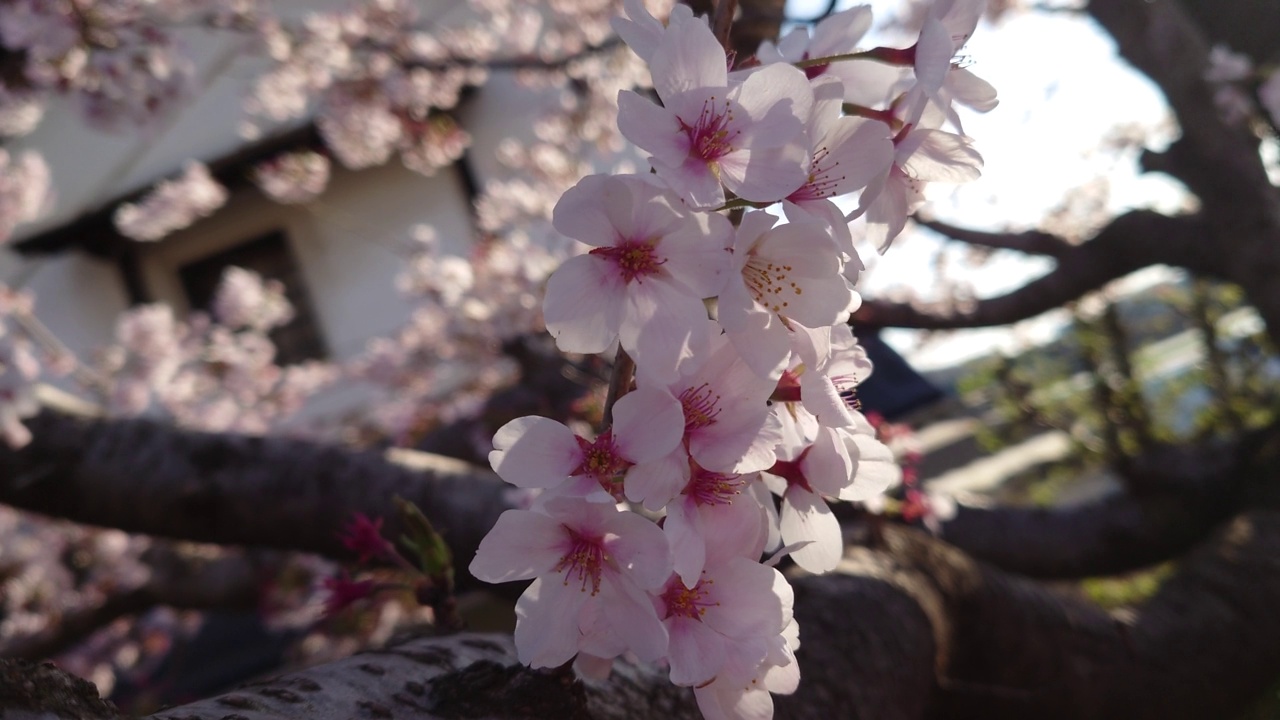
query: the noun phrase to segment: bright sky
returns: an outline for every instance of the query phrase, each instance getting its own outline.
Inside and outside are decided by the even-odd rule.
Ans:
[[[1110,38],[1086,18],[1069,14],[1013,11],[994,26],[984,21],[964,50],[971,71],[992,83],[1000,93],[1001,104],[987,115],[961,114],[965,128],[986,160],[982,179],[963,187],[933,186],[925,211],[959,226],[996,230],[1036,227],[1049,210],[1061,204],[1068,191],[1105,177],[1111,189],[1104,206],[1110,214],[1141,205],[1171,212],[1184,202],[1179,186],[1159,176],[1138,177],[1135,171],[1136,149],[1102,150],[1099,145],[1121,125],[1143,130],[1146,144],[1160,146],[1171,139],[1161,94],[1142,76],[1117,59]],[[918,332],[888,331],[884,337],[921,368],[941,367],[1000,348],[1053,337],[1058,323],[1050,316],[1012,331],[1000,329],[948,333],[921,346]],[[880,297],[907,290],[928,299],[939,295],[933,271],[943,244],[929,231],[919,230],[901,236],[883,258],[865,257],[870,267],[859,287],[866,295]],[[1051,261],[1002,252],[978,270],[965,270],[966,247],[952,242],[942,254],[952,275],[970,283],[980,298],[1001,294],[1050,269]],[[795,17],[813,16],[825,9],[825,0],[790,0],[789,11]],[[880,21],[900,6],[900,0],[875,0],[872,4]]]

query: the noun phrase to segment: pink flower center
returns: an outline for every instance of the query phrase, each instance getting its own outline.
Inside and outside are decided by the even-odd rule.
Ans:
[[[735,150],[731,143],[739,135],[739,130],[731,130],[729,127],[733,119],[733,113],[726,101],[723,107],[719,107],[714,96],[703,103],[703,109],[691,125],[682,118],[678,118],[681,128],[690,140],[690,152],[709,164]]]
[[[700,580],[693,589],[686,588],[677,576],[669,582],[661,597],[666,607],[667,617],[681,616],[700,621],[708,608],[718,606],[719,602],[708,600],[709,586],[715,582],[711,580]]]
[[[615,245],[591,249],[590,254],[602,258],[614,264],[620,274],[627,283],[657,274],[665,260],[658,257],[655,246],[656,241],[642,240],[624,240]]]
[[[592,442],[578,436],[576,439],[583,454],[583,461],[571,472],[572,476],[587,476],[596,480],[603,488],[617,499],[621,499],[623,491],[622,473],[633,464],[620,455],[610,430],[606,430]]]
[[[711,426],[715,423],[720,411],[719,406],[720,395],[714,394],[708,384],[704,383],[696,388],[687,388],[679,395],[686,422],[685,428],[687,432]]]
[[[810,449],[807,446],[795,460],[777,460],[773,466],[769,468],[767,472],[782,478],[786,481],[789,487],[798,486],[808,491],[813,491],[801,467],[801,462]]]
[[[576,575],[582,591],[586,592],[589,581],[593,596],[599,593],[603,566],[608,557],[603,546],[602,538],[583,535],[568,526],[563,526],[569,536],[570,546],[557,565],[553,568],[553,572],[565,572],[564,586],[569,586],[571,577]]]
[[[800,402],[802,398],[799,371],[790,369],[783,372],[775,389],[769,399],[774,402]]]
[[[719,473],[707,470],[691,462],[691,478],[683,492],[687,496],[698,506],[730,504],[733,500],[743,489],[745,482],[740,475]]]

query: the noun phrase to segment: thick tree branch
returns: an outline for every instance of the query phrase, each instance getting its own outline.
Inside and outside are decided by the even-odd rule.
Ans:
[[[1280,456],[1280,425],[1273,425],[1231,439],[1195,445],[1156,445],[1126,463],[1126,491],[1081,505],[1053,508],[979,508],[960,505],[955,516],[943,524],[942,537],[973,557],[1010,572],[1041,579],[1072,579],[1129,572],[1180,556],[1233,515],[1255,504],[1269,504],[1276,489],[1272,475]]]
[[[1162,170],[1182,180],[1199,197],[1208,229],[1202,243],[1214,247],[1224,258],[1225,277],[1241,285],[1267,324],[1270,338],[1280,342],[1280,267],[1280,194],[1270,182],[1258,151],[1258,139],[1245,127],[1232,126],[1223,120],[1213,100],[1213,91],[1204,78],[1210,44],[1175,0],[1093,0],[1087,10],[1116,41],[1121,55],[1158,85],[1177,118],[1182,135],[1163,154],[1144,156],[1144,167]],[[1198,13],[1263,17],[1268,11],[1257,3],[1198,3]],[[1234,24],[1220,18],[1218,24]]]
[[[1023,576],[1050,579],[1071,579],[1121,573],[1153,565],[1184,553],[1247,503],[1255,489],[1247,480],[1253,474],[1248,465],[1257,457],[1271,457],[1280,436],[1275,428],[1261,432],[1242,443],[1217,443],[1200,446],[1158,446],[1128,463],[1127,491],[1077,506],[1044,508],[958,506],[956,515],[942,524],[942,538],[978,559]]]
[[[1203,76],[1208,64],[1209,44],[1175,0],[1094,0],[1088,4],[1088,12],[1117,41],[1119,54],[1158,85],[1180,123],[1182,138],[1169,150],[1172,164],[1167,168],[1189,185],[1207,206],[1234,208],[1243,204],[1252,204],[1257,212],[1275,202],[1264,168],[1256,150],[1256,141],[1245,128],[1229,126],[1222,118],[1213,99],[1213,91]]]
[[[1030,582],[1007,576],[977,564],[954,574],[936,573],[954,629],[947,677],[979,692],[944,693],[943,710],[937,717],[1130,719],[1234,717],[1280,674],[1280,617],[1272,610],[1280,594],[1280,566],[1274,561],[1280,546],[1280,513],[1265,511],[1239,516],[1214,539],[1189,556],[1153,599],[1131,613],[1111,616],[1078,597],[1055,595]]]
[[[1199,216],[1170,217],[1150,211],[1134,211],[1116,218],[1089,241],[1069,248],[1057,256],[1058,266],[1046,275],[1002,296],[975,301],[963,306],[892,302],[867,300],[854,315],[852,323],[860,327],[894,327],[932,329],[950,329],[1005,325],[1027,319],[1056,308],[1129,273],[1151,265],[1166,264],[1186,268],[1200,275],[1221,276],[1224,271],[1224,260],[1220,252],[1216,253],[1203,242],[1207,228]]]
[[[919,533],[887,528],[882,549],[854,548],[834,575],[796,580],[802,683],[796,695],[777,699],[779,718],[829,718],[836,707],[842,716],[889,720],[966,718],[1013,719],[1170,720],[1234,716],[1280,674],[1280,616],[1273,610],[1280,597],[1280,512],[1260,511],[1239,516],[1211,541],[1193,553],[1150,601],[1132,612],[1113,617],[1079,596],[1058,593],[975,562],[960,552]],[[535,672],[517,667],[507,637],[462,635],[418,640],[254,684],[219,697],[157,713],[155,720],[310,718],[392,717],[397,718],[698,718],[689,690],[670,687],[661,671],[618,662],[611,682],[577,684],[558,672]]]
[[[947,223],[917,216],[913,219],[920,225],[955,240],[971,245],[990,248],[1015,250],[1027,254],[1060,258],[1071,250],[1074,246],[1062,238],[1048,233],[1033,230],[1016,233],[1000,233],[981,231],[958,227]]]
[[[276,437],[253,437],[184,431],[152,420],[83,418],[48,410],[27,421],[35,440],[20,452],[0,447],[0,503],[80,522],[167,537],[222,544],[259,546],[312,552],[340,559],[352,558],[338,534],[355,512],[386,519],[387,538],[396,539],[402,532],[392,499],[398,495],[416,503],[446,537],[460,563],[468,563],[481,539],[507,506],[505,485],[487,471],[442,457],[407,451],[366,452]]]

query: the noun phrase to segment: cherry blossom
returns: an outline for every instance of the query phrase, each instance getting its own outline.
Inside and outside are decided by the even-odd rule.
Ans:
[[[330,162],[324,155],[311,151],[302,151],[283,155],[258,165],[254,170],[254,182],[272,199],[283,204],[297,204],[309,202],[319,196],[328,184],[330,173]]]
[[[859,190],[884,173],[893,161],[894,150],[889,128],[883,122],[841,115],[843,85],[834,79],[824,77],[813,84],[815,103],[808,131],[812,144],[812,160],[807,182],[784,199],[786,216],[796,222],[804,221],[795,214],[803,211],[826,225],[844,256],[846,278],[855,283],[863,264],[856,251],[844,214],[830,199]]]
[[[45,105],[45,97],[37,92],[8,87],[0,80],[0,137],[16,137],[28,134],[37,127],[44,115]]]
[[[661,618],[669,636],[668,658],[671,682],[678,685],[701,686],[716,678],[729,660],[730,652],[735,655],[735,663],[758,666],[768,658],[769,639],[778,637],[791,620],[792,597],[785,579],[775,570],[741,556],[705,568],[697,582],[691,586],[674,574],[658,594]]]
[[[857,385],[869,377],[873,368],[863,349],[857,342],[847,324],[815,329],[802,328],[792,336],[797,364],[785,372],[774,395],[775,400],[796,401],[795,392],[789,392],[788,388],[798,390],[803,407],[814,416],[819,425],[831,427],[850,427],[856,423],[853,406]]]
[[[858,43],[870,28],[872,21],[872,12],[869,5],[858,5],[832,14],[819,22],[813,27],[812,37],[807,27],[795,27],[776,43],[768,40],[763,42],[757,52],[757,58],[763,63],[794,63],[831,56],[850,54],[856,51]],[[841,86],[856,84],[860,78],[853,73],[854,67],[868,63],[833,62],[804,68],[805,75],[811,79],[822,77],[839,79]]]
[[[673,25],[678,27],[693,20],[692,10],[688,5],[676,4],[671,8],[666,25],[654,18],[645,6],[643,0],[624,0],[623,4],[625,15],[612,18],[611,25],[614,30],[632,50],[646,63],[650,63],[662,42],[667,27]]]
[[[850,216],[866,215],[867,237],[882,254],[905,227],[907,219],[924,201],[923,191],[926,181],[967,182],[979,178],[983,159],[972,147],[972,140],[968,137],[935,129],[908,126],[894,138],[894,162],[885,174],[870,184],[863,194],[858,208]]]
[[[522,488],[560,489],[570,484],[569,493],[591,498],[603,488],[605,503],[621,498],[626,477],[633,466],[662,459],[680,443],[682,419],[679,401],[664,392],[641,387],[618,400],[614,408],[614,425],[591,441],[582,438],[560,423],[546,418],[522,417],[507,423],[494,436],[494,449],[489,456],[492,467],[505,481]],[[579,478],[582,483],[569,483],[570,478]]]
[[[889,449],[876,439],[874,429],[859,413],[852,428],[821,427],[794,408],[779,411],[786,432],[784,442],[778,446],[779,458],[764,477],[771,489],[782,496],[780,523],[782,541],[787,545],[808,542],[790,555],[798,565],[811,572],[822,573],[834,569],[841,556],[843,545],[840,529],[824,497],[853,501],[866,500],[879,494],[900,479],[900,472]]]
[[[657,105],[628,90],[619,94],[619,130],[634,144],[651,154],[650,162],[660,178],[697,208],[712,208],[724,203],[726,189],[747,200],[771,202],[786,196],[806,181],[809,158],[803,134],[814,102],[805,74],[785,64],[768,65],[750,74],[743,82],[730,84],[725,53],[702,19],[676,19],[670,24],[652,55],[650,68],[661,105]]]
[[[113,220],[118,230],[123,234],[137,240],[157,241],[175,231],[187,227],[200,218],[210,214],[227,202],[227,191],[212,176],[206,166],[197,162],[188,162],[181,176],[160,183],[148,194],[136,203],[124,203],[116,210]]]
[[[702,467],[719,472],[749,473],[767,468],[772,461],[772,447],[778,441],[777,426],[771,421],[766,401],[775,383],[754,373],[726,337],[721,335],[713,338],[708,354],[693,372],[665,385],[665,389],[680,402],[684,414],[683,441],[689,453]],[[669,492],[673,496],[684,486],[682,477]],[[642,374],[638,381],[641,387],[651,386]]]
[[[265,280],[258,273],[232,266],[224,271],[212,303],[213,312],[220,322],[231,329],[248,328],[264,331],[286,324],[294,318],[294,310],[285,296],[283,284],[276,280]]]
[[[617,337],[644,370],[670,379],[696,354],[703,352],[710,338],[702,299],[718,293],[728,268],[731,227],[721,215],[688,214],[662,190],[639,176],[590,176],[565,193],[555,210],[554,223],[558,231],[594,247],[589,253],[567,260],[549,279],[544,302],[546,324],[562,351],[603,352]]]
[[[790,356],[790,327],[793,322],[812,327],[831,325],[847,317],[859,299],[842,273],[843,265],[838,247],[822,225],[814,222],[793,222],[775,227],[776,217],[759,210],[744,215],[735,238],[732,272],[719,301],[719,319],[728,337],[748,365],[760,376],[777,380]]]
[[[318,126],[324,147],[283,154],[256,167],[254,182],[280,203],[306,203],[324,191],[332,159],[354,169],[399,159],[424,175],[456,161],[472,141],[452,116],[465,88],[488,80],[487,64],[529,64],[517,82],[561,94],[557,107],[530,121],[533,142],[503,141],[494,148],[498,162],[520,175],[486,184],[474,208],[483,239],[459,254],[444,255],[429,228],[410,242],[398,288],[421,304],[405,327],[344,368],[312,363],[282,368],[268,333],[292,317],[281,285],[244,270],[228,270],[211,308],[180,321],[167,306],[138,306],[120,319],[115,340],[92,369],[113,412],[166,415],[187,427],[255,433],[279,428],[315,389],[339,376],[378,384],[394,401],[369,415],[379,440],[413,443],[427,427],[475,416],[519,370],[496,349],[544,326],[566,353],[603,353],[617,343],[634,362],[616,364],[617,396],[594,433],[574,420],[519,416],[489,438],[477,429],[467,437],[523,498],[485,537],[469,569],[485,582],[532,580],[516,607],[516,645],[521,661],[539,668],[566,663],[600,677],[621,653],[667,664],[672,682],[691,687],[706,718],[772,716],[772,693],[792,693],[800,682],[791,589],[771,564],[785,554],[815,573],[834,568],[844,547],[829,501],[870,501],[899,478],[898,466],[851,398],[871,367],[845,323],[860,299],[851,287],[862,267],[847,223],[862,216],[881,251],[901,231],[926,182],[976,179],[982,161],[965,136],[939,130],[945,120],[961,131],[952,103],[994,107],[995,91],[955,62],[982,10],[981,0],[944,0],[930,13],[914,48],[853,54],[871,21],[869,7],[850,8],[760,49],[760,64],[734,71],[707,23],[681,4],[652,16],[641,0],[624,0],[627,17],[611,19],[611,3],[556,3],[542,11],[507,2],[474,3],[427,31],[412,2],[380,0],[287,23],[246,0],[118,0],[78,4],[93,22],[74,22],[43,0],[17,0],[0,7],[0,39],[21,58],[18,84],[0,89],[0,135],[27,132],[50,92],[74,93],[93,122],[106,126],[152,122],[190,87],[193,71],[169,22],[246,33],[272,66],[245,103],[253,121],[268,127],[306,117]],[[194,164],[116,213],[117,228],[137,240],[159,240],[216,209],[227,197],[205,167]],[[11,444],[26,440],[21,419],[35,411],[33,383],[43,358],[15,325],[0,325],[0,431]],[[47,172],[34,154],[11,158],[0,150],[0,235],[34,219],[47,199]],[[343,540],[363,556],[385,552],[378,522],[359,517]],[[333,607],[367,595],[376,588],[340,578],[329,583]],[[846,218],[832,199],[861,191],[859,209]],[[635,174],[636,156],[624,139],[641,148],[653,173]],[[735,228],[722,211],[752,206]],[[781,201],[786,221],[757,209]],[[610,47],[610,26],[631,49]],[[909,514],[926,507],[909,489]],[[658,104],[635,92],[652,84]]]
[[[732,652],[721,674],[713,682],[695,689],[695,698],[705,720],[768,720],[773,717],[773,703],[771,694],[790,694],[796,691],[799,681],[799,670],[794,653],[799,647],[798,625],[792,619],[778,636],[769,638],[765,662],[755,665],[741,660],[754,657],[751,647],[744,653]],[[790,594],[789,586],[784,592]]]
[[[592,620],[591,613],[602,613],[611,631],[642,660],[654,661],[667,652],[667,633],[645,592],[659,589],[671,575],[671,559],[664,535],[652,522],[636,514],[618,511],[614,506],[561,497],[545,504],[545,513],[508,509],[484,538],[469,569],[474,576],[489,583],[534,579],[517,604],[516,643],[520,661],[533,667],[555,667],[573,658],[583,641],[579,629]]]
[[[960,120],[952,108],[952,102],[956,101],[981,112],[987,112],[997,105],[995,89],[988,83],[967,70],[953,65],[953,58],[972,34],[985,7],[985,0],[950,0],[932,6],[924,20],[914,54],[915,87],[907,94],[906,105],[913,105],[918,101],[914,98],[926,98],[942,112],[957,130],[963,132]],[[917,115],[908,115],[907,123],[913,124],[919,121]]]
[[[24,152],[15,159],[6,150],[0,148],[0,242],[7,241],[17,225],[35,220],[47,209],[51,201],[50,179],[48,167],[41,156],[31,151]]]
[[[673,548],[679,548],[673,559],[675,571],[690,588],[696,583],[706,563],[720,561],[730,557],[759,557],[769,540],[767,529],[769,518],[764,508],[748,490],[759,478],[757,474],[744,475],[708,471],[691,462],[688,481],[678,497],[666,503],[667,514],[663,524],[663,530]]]

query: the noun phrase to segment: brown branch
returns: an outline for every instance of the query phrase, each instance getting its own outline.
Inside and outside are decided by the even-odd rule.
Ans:
[[[962,553],[919,533],[887,527],[883,550],[853,549],[834,575],[796,579],[796,612],[801,632],[801,685],[796,695],[775,698],[779,717],[829,719],[835,707],[841,716],[891,720],[1004,719],[1177,720],[1235,716],[1280,673],[1280,615],[1273,610],[1280,597],[1280,512],[1260,511],[1238,517],[1210,542],[1194,551],[1150,601],[1126,615],[1112,616],[1079,596],[1058,593],[975,562]],[[508,637],[471,635],[422,639],[252,684],[224,695],[156,713],[152,720],[201,720],[235,715],[245,720],[306,717],[321,720],[358,717],[433,718],[698,718],[690,690],[671,687],[661,670],[617,662],[610,682],[576,682],[560,671],[532,671],[517,667]]]
[[[91,419],[48,410],[27,421],[35,439],[20,452],[0,447],[0,503],[79,522],[166,537],[222,544],[258,546],[312,552],[340,559],[353,558],[337,536],[354,512],[385,518],[388,538],[403,533],[392,499],[398,495],[417,504],[444,535],[460,564],[468,563],[483,536],[506,507],[505,485],[490,473],[458,461],[411,451],[367,452],[277,437],[256,437],[184,431],[150,419]],[[464,572],[458,581],[470,580]]]
[[[1131,572],[1178,556],[1201,540],[1229,516],[1236,504],[1229,493],[1206,487],[1198,492],[1166,492],[1138,498],[1126,492],[1082,505],[1067,508],[1009,507],[982,508],[959,505],[954,516],[942,524],[942,538],[978,559],[1011,572],[1040,579],[1074,579]]]
[[[1280,549],[1280,513],[1265,511],[1241,515],[1181,563],[1178,571],[1149,602],[1131,612],[1112,616],[1079,597],[1054,594],[1031,582],[1014,578],[958,557],[954,574],[945,572],[946,566],[922,563],[940,586],[952,630],[946,677],[978,692],[953,692],[944,688],[937,718],[1144,719],[1235,717],[1273,682],[1280,669],[1280,618],[1273,609],[1280,596],[1280,568],[1274,556]]]
[[[1226,259],[1205,243],[1206,226],[1197,215],[1170,217],[1149,211],[1133,211],[1116,218],[1093,238],[1062,253],[1054,270],[1005,295],[974,301],[964,306],[934,305],[867,300],[853,316],[852,323],[860,328],[889,327],[932,329],[952,329],[1004,325],[1031,318],[1060,306],[1127,274],[1150,265],[1163,264],[1186,268],[1201,275],[1222,276]]]
[[[842,577],[800,579],[797,591],[805,684],[794,698],[779,699],[780,716],[821,717],[835,706],[868,718],[923,718],[928,708],[943,709],[929,717],[1193,718],[1236,708],[1280,672],[1280,618],[1272,611],[1280,596],[1280,514],[1260,513],[1237,520],[1229,532],[1183,565],[1182,575],[1126,628],[1092,606],[1006,576],[930,539],[888,528],[887,552],[857,551]],[[185,531],[220,536],[222,541],[334,542],[329,531],[313,532],[307,513],[290,506],[295,495],[305,505],[331,506],[317,496],[341,497],[365,508],[388,486],[388,476],[433,487],[441,478],[425,472],[408,476],[384,458],[284,441],[186,433],[139,421],[75,421],[47,414],[37,420],[36,454],[10,453],[0,458],[6,493],[40,487],[56,497],[62,484],[90,493],[93,481],[121,487],[121,474],[151,475],[196,490],[212,487],[229,496],[242,491],[257,504],[253,517],[230,497],[208,499],[218,522],[199,521]],[[549,683],[509,669],[510,648],[463,635],[451,641],[428,640],[318,668],[186,708],[162,712],[159,718],[266,717],[273,708],[279,717],[458,717],[462,710],[441,711],[441,702],[465,703],[479,713],[511,717],[524,702],[578,702],[547,697]],[[622,684],[586,689],[588,708],[604,717],[652,717],[656,705],[664,717],[695,717],[687,691],[672,690],[658,672],[623,666]],[[142,482],[89,497],[87,502],[111,505],[100,512],[122,518],[122,505],[146,516],[138,491],[160,492],[164,484]],[[1198,477],[1176,453],[1148,470],[1174,486]],[[342,481],[357,467],[367,472],[353,494]],[[1274,467],[1278,452],[1271,442],[1255,465]],[[435,687],[425,682],[429,665],[451,675]],[[441,526],[482,523],[480,516],[446,517]],[[533,716],[580,717],[570,712],[540,713],[542,704]],[[162,516],[174,493],[156,498]],[[424,502],[424,510],[446,512],[443,505]],[[263,522],[263,507],[278,516],[274,522]],[[1192,657],[1178,651],[1187,646],[1201,649]],[[499,657],[498,665],[475,663]],[[172,513],[187,513],[179,501]],[[226,484],[212,480],[225,471]]]
[[[532,56],[488,59],[456,58],[429,62],[412,60],[401,63],[403,68],[442,72],[459,68],[493,70],[515,70],[555,72],[563,70],[574,63],[597,54],[614,50],[625,46],[620,37],[612,36],[599,44],[585,47],[581,50],[549,59]]]
[[[947,223],[917,216],[913,219],[920,225],[955,240],[971,245],[990,248],[1015,250],[1027,254],[1060,258],[1074,247],[1071,243],[1060,237],[1040,231],[1034,230],[1016,233],[1000,233],[981,231],[958,227]]]
[[[1271,426],[1228,441],[1219,441],[1196,445],[1156,445],[1125,463],[1127,491],[1079,505],[1058,508],[978,507],[958,505],[956,515],[942,524],[942,538],[975,558],[1020,575],[1045,579],[1072,579],[1129,572],[1177,557],[1206,537],[1222,523],[1270,491],[1270,473],[1280,455],[1280,426]]]

